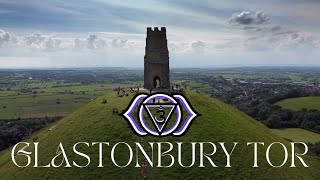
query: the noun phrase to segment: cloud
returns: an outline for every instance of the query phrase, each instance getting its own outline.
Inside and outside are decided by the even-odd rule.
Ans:
[[[0,29],[0,56],[1,62],[5,63],[4,67],[14,67],[12,64],[19,63],[19,66],[32,67],[39,67],[43,66],[52,67],[59,67],[70,66],[74,67],[95,66],[133,66],[135,67],[144,65],[142,60],[145,48],[145,35],[138,36],[135,34],[132,35],[128,34],[115,33],[115,34],[110,33],[106,34],[102,33],[91,33],[86,35],[82,34],[75,34],[75,37],[65,36],[59,34],[36,32],[23,35],[16,35]],[[174,57],[181,57],[181,55],[187,55],[191,57],[196,54],[202,55],[208,44],[198,40],[178,41],[173,40],[168,43],[170,54]],[[31,61],[34,56],[34,62]],[[11,63],[7,62],[12,61]]]
[[[0,48],[3,47],[11,45],[12,43],[16,43],[17,42],[17,38],[13,35],[3,30],[0,30]]]
[[[113,45],[111,46],[117,47],[121,47],[119,48],[124,47],[127,45],[128,41],[127,39],[115,38],[117,39],[113,39],[111,44]]]
[[[229,21],[231,23],[242,25],[253,25],[262,24],[268,21],[269,19],[269,17],[263,12],[258,11],[256,12],[244,11],[240,13],[237,13],[233,14]]]
[[[63,39],[58,37],[54,34],[48,34],[50,35],[43,34],[39,32],[35,32],[37,33],[32,33],[25,36],[20,40],[20,45],[21,45],[28,48],[38,50],[53,51],[63,49]]]
[[[263,12],[258,11],[254,13],[247,11],[243,11],[241,14],[237,13],[233,14],[229,21],[232,24],[241,25],[239,30],[243,29],[245,37],[243,41],[243,46],[244,50],[255,51],[268,51],[272,50],[279,51],[311,51],[315,49],[319,48],[319,43],[317,39],[311,36],[305,34],[296,30],[280,25],[274,24],[271,22],[267,24],[265,22],[269,21],[270,18]],[[238,30],[239,26],[235,26]]]
[[[21,36],[16,36],[7,32],[3,30],[0,30],[0,56],[3,52],[7,52],[7,48],[16,49],[16,51],[37,53],[60,52],[73,52],[84,53],[109,50],[111,51],[116,50],[122,52],[126,51],[132,53],[143,53],[145,45],[144,39],[145,40],[144,36],[137,38],[135,33],[134,35],[126,34],[113,34],[93,33],[81,37],[81,36],[75,38],[69,37],[64,37],[58,34],[49,34],[38,32],[31,33]],[[170,51],[174,53],[186,53],[190,52],[201,53],[204,51],[206,43],[198,40],[190,40],[186,42],[174,41],[170,41],[168,46]]]
[[[266,26],[251,28],[245,28],[246,36],[247,38],[244,43],[244,47],[249,50],[256,50],[263,51],[267,50],[288,51],[312,51],[319,48],[319,41],[315,37],[305,34],[301,32],[289,29],[288,28],[276,25],[277,26]]]
[[[6,48],[14,48],[26,50],[30,50],[34,52],[38,51],[39,52],[46,52],[50,51],[52,52],[67,51],[71,50],[73,51],[94,50],[99,50],[108,48],[110,49],[115,48],[119,49],[126,48],[132,48],[136,46],[135,41],[130,41],[127,39],[117,37],[113,37],[103,38],[95,34],[90,34],[86,37],[70,38],[72,37],[62,37],[57,34],[49,34],[38,32],[31,33],[23,36],[17,36],[3,30],[0,30],[0,51],[2,51]]]
[[[209,43],[198,40],[194,41],[188,42],[172,42],[168,43],[168,48],[171,54],[183,54],[188,55],[195,54],[199,54],[199,55],[204,53],[207,48],[209,47]]]
[[[99,36],[92,34],[87,38],[86,37],[86,41],[85,43],[87,48],[90,49],[100,49],[105,48],[107,44],[106,41],[100,38],[97,37]]]
[[[191,45],[192,48],[194,52],[199,53],[203,53],[206,46],[206,44],[204,42],[200,41],[195,41],[197,42],[193,42]]]
[[[168,48],[170,52],[171,54],[171,52],[180,53],[185,53],[189,51],[190,49],[190,44],[185,42],[169,42],[168,44]]]
[[[11,37],[10,34],[2,30],[0,30],[0,46],[2,46],[4,44],[9,42]]]
[[[99,38],[95,35],[91,35],[86,39],[87,41],[87,48],[92,49],[99,49],[105,45],[105,41],[100,39],[97,39]]]
[[[96,50],[109,48],[116,48],[120,49],[124,48],[130,48],[136,44],[136,42],[121,38],[117,37],[111,38],[113,39],[107,38],[102,38],[97,35],[93,34],[90,34],[89,37],[85,38],[76,38],[74,41],[74,49],[79,50],[87,49],[92,50]]]
[[[300,49],[298,50],[310,51],[319,48],[319,41],[315,38],[312,36],[304,35],[300,33],[294,33],[292,34],[286,38],[286,41],[283,41],[279,46],[279,48],[284,49]]]

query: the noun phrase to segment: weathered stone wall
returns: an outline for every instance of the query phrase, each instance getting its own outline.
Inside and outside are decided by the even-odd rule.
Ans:
[[[147,33],[145,53],[144,62],[144,87],[147,89],[156,89],[156,87],[154,87],[154,81],[157,76],[160,80],[160,88],[158,89],[170,89],[169,66],[169,54],[167,44],[166,33],[166,29],[165,27],[161,27],[160,31],[156,26],[153,31],[151,28],[147,28]]]

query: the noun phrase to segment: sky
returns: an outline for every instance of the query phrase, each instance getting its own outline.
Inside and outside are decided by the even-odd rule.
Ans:
[[[319,18],[320,0],[270,0],[266,1],[254,0],[180,0],[174,1],[166,0],[47,0],[0,0],[0,68],[40,68],[47,67],[51,68],[72,67],[127,67],[142,68],[145,47],[146,27],[166,27],[171,67],[207,67],[254,66],[320,66],[320,23]]]

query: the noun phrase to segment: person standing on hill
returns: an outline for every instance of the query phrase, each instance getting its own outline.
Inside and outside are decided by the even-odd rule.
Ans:
[[[145,160],[142,165],[141,172],[143,179],[144,180],[148,179],[147,178],[147,164]]]

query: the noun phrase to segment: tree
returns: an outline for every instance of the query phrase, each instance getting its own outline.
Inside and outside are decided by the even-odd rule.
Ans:
[[[272,115],[267,119],[266,124],[269,128],[282,128],[280,127],[281,117],[278,115]]]

